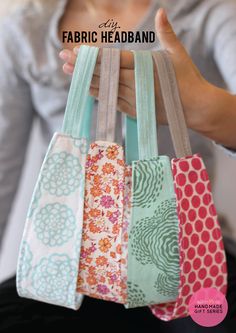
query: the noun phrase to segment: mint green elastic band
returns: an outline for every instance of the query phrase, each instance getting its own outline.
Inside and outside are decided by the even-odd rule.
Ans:
[[[80,137],[85,138],[90,142],[91,140],[91,132],[92,122],[93,112],[94,108],[95,98],[89,95],[87,98],[85,109],[84,120],[84,125],[83,125],[81,130]]]
[[[139,159],[138,144],[137,126],[137,122],[136,119],[134,119],[128,116],[125,116],[125,146],[126,162],[127,164],[131,164],[133,160],[134,161]]]
[[[70,135],[77,138],[84,136],[89,138],[90,127],[91,117],[93,105],[93,99],[89,95],[89,90],[98,54],[99,48],[83,45],[79,47],[79,51],[76,62],[69,93],[62,128],[62,132]]]
[[[138,160],[150,159],[158,156],[157,137],[156,123],[155,100],[154,82],[153,63],[151,52],[147,51],[133,51],[134,55],[135,71],[136,104],[137,121],[127,118],[126,125],[127,126],[126,133],[126,158],[128,164],[137,157]],[[135,143],[135,127],[137,128],[138,144],[138,156],[134,156],[137,154],[137,146]]]

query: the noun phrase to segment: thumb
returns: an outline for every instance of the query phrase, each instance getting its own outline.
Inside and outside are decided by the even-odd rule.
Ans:
[[[165,10],[161,7],[157,12],[155,19],[155,23],[157,36],[161,44],[162,48],[166,49],[168,51],[173,54],[174,52],[176,55],[176,52],[180,53],[184,52],[184,49],[181,43],[178,39],[171,25],[168,20]]]

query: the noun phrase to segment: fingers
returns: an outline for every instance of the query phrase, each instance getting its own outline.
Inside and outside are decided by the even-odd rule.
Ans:
[[[183,78],[186,74],[187,70],[190,76],[190,72],[197,78],[203,80],[203,78],[201,74],[197,68],[192,61],[186,50],[182,44],[177,37],[167,17],[165,10],[161,8],[157,12],[155,20],[156,30],[157,36],[163,48],[167,50],[170,54],[176,71],[177,76],[177,80],[180,81],[182,76]]]
[[[125,84],[122,84],[120,80],[119,84],[118,95],[119,99],[120,98],[128,103],[133,107],[135,108],[135,90]],[[91,88],[96,89],[94,90],[99,91],[100,81],[100,77],[96,75],[94,75],[91,82]]]
[[[121,50],[120,55],[120,68],[123,69],[133,69],[134,67],[134,62],[133,53],[130,51],[125,50]],[[100,49],[98,54],[97,63],[97,64],[101,64],[102,49]],[[79,49],[79,47],[76,47],[75,50],[76,53],[78,53]]]
[[[132,117],[134,117],[136,116],[135,105],[135,96],[131,97],[131,91],[129,91],[129,88],[119,85],[119,92],[118,96],[117,107],[118,111],[125,113]],[[98,99],[99,93],[99,89],[95,87],[91,86],[90,90],[90,94],[97,99]]]
[[[120,63],[120,67],[124,69],[133,69],[134,67],[134,61],[132,52],[126,50],[122,50],[121,52]],[[79,51],[79,46],[73,49],[73,51],[67,49],[63,50],[59,53],[60,58],[69,63],[72,65],[75,65],[77,55]],[[101,64],[101,48],[98,53],[97,64]]]
[[[63,66],[63,70],[65,74],[72,75],[74,70],[74,66],[76,61],[77,56],[75,52],[67,49],[64,49],[59,53],[59,57],[66,62],[65,63]]]
[[[121,52],[120,61],[120,65],[121,69],[126,69],[133,70],[134,68],[134,60],[133,53],[131,51],[123,50]]]
[[[133,77],[134,61],[132,52],[123,50],[125,51],[121,51],[120,66],[121,70],[120,77],[120,82],[130,87],[134,87]],[[72,75],[73,73],[76,60],[78,52],[79,52],[79,47],[74,47],[73,51],[66,49],[62,50],[59,54],[60,58],[66,62],[63,66],[63,70],[65,74]],[[100,75],[101,55],[101,48],[99,51],[94,73],[99,76]],[[122,70],[126,70],[129,72],[122,72]]]
[[[135,103],[136,105],[135,98],[135,91],[132,89],[131,89],[128,87],[121,84],[119,86],[118,94],[118,98],[120,98],[125,101],[129,104],[130,104],[130,106],[135,108]],[[97,80],[99,79],[97,78],[98,77],[94,78],[92,83],[91,85],[91,89],[93,89],[93,91],[99,92],[99,86]],[[94,97],[98,97],[98,94],[97,96]]]
[[[161,44],[161,46],[172,54],[181,53],[185,52],[184,48],[181,43],[178,39],[171,25],[168,20],[165,10],[162,8],[157,11],[157,13],[155,19],[155,23],[157,36]]]
[[[133,107],[131,105],[121,98],[118,98],[118,111],[122,112],[128,115],[133,118],[137,117],[136,116],[136,109]]]
[[[135,88],[134,75],[134,71],[129,69],[120,69],[119,82],[121,84],[133,89]],[[96,84],[97,89],[99,86],[100,71],[101,65],[99,64],[97,64],[94,71],[94,79],[93,83]],[[98,78],[95,78],[96,77]]]
[[[70,65],[75,65],[76,60],[77,56],[77,54],[72,51],[68,49],[66,49],[62,50],[59,54],[59,57],[67,63],[72,64]]]
[[[74,67],[75,66],[68,63],[65,63],[62,68],[63,68],[63,72],[66,74],[71,75],[73,75]]]

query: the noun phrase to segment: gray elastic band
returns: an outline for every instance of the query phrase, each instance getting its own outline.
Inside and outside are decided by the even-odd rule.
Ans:
[[[98,98],[99,102],[98,107],[97,121],[96,140],[102,140],[107,141],[114,142],[115,138],[116,119],[117,109],[117,103],[119,83],[120,61],[120,50],[116,49],[108,48],[102,48],[101,67],[99,89],[99,94]]]
[[[176,155],[178,158],[190,155],[192,154],[189,137],[185,120],[182,104],[180,99],[178,87],[174,68],[171,59],[166,51],[160,51],[152,53],[156,66],[160,83],[161,91],[168,122],[173,143]]]

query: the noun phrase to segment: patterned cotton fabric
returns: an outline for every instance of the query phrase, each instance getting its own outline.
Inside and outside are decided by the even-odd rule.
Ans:
[[[75,139],[69,136],[63,134],[55,133],[53,137],[44,160],[32,198],[28,213],[18,261],[17,280],[17,289],[20,296],[31,298],[49,303],[76,309],[80,306],[82,300],[82,296],[76,292],[76,286],[82,234],[83,218],[84,183],[86,155],[86,149],[88,146],[86,139]]]
[[[98,141],[91,144],[87,157],[86,168],[84,219],[81,255],[77,287],[78,292],[97,298],[121,303],[125,303],[127,290],[126,278],[127,248],[128,237],[127,232],[127,225],[129,217],[129,186],[125,192],[125,184],[129,184],[130,178],[130,170],[125,168],[124,155],[123,149],[120,145]]]
[[[148,160],[136,161],[132,163],[132,171],[133,175],[132,184],[132,215],[129,228],[128,263],[128,297],[126,307],[132,307],[143,306],[151,304],[156,304],[177,299],[177,295],[179,280],[179,259],[178,236],[178,221],[173,181],[170,163],[168,156],[161,156]]]
[[[209,178],[203,162],[200,156],[197,154],[186,158],[172,159],[172,168],[174,179],[176,196],[178,205],[179,227],[180,268],[180,281],[178,293],[178,297],[176,301],[157,305],[151,307],[153,314],[157,317],[163,320],[169,320],[188,316],[188,307],[189,301],[192,295],[201,288],[215,288],[226,295],[227,283],[227,277],[226,260],[221,231],[217,218],[216,210],[213,201]]]

